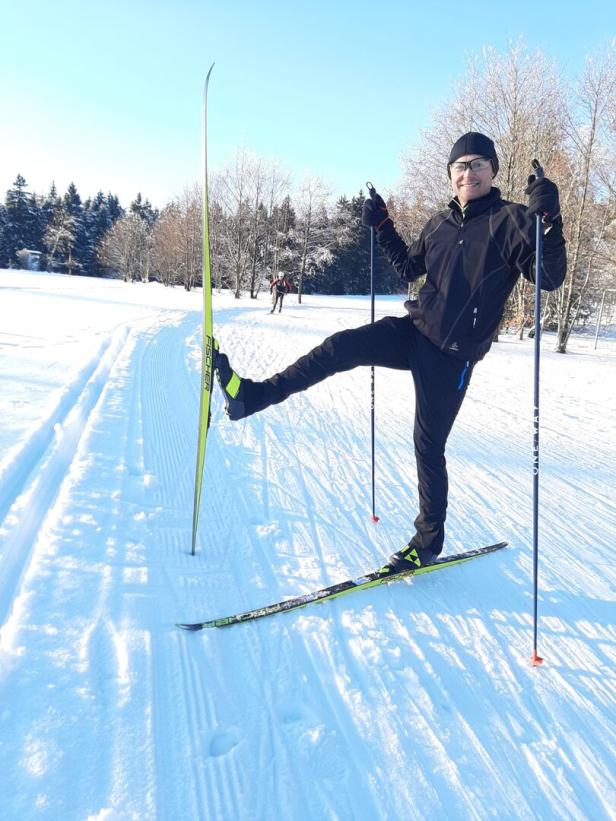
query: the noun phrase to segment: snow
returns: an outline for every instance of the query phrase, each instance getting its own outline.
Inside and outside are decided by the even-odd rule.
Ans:
[[[447,450],[451,487],[446,552],[507,540],[511,548],[472,563],[227,630],[185,634],[174,623],[221,616],[313,590],[375,568],[410,537],[417,503],[411,439],[413,395],[409,374],[377,369],[377,526],[370,521],[369,369],[343,374],[239,424],[227,421],[216,393],[205,470],[198,554],[190,555],[200,357],[200,294],[159,286],[0,270],[0,725],[0,818],[108,821],[131,819],[608,819],[616,815],[616,592],[614,563],[616,447],[615,340],[573,337],[568,356],[554,354],[551,336],[544,336],[542,371],[539,651],[546,661],[542,668],[532,667],[532,342],[503,338],[477,368]],[[239,374],[259,378],[277,371],[332,332],[368,321],[370,307],[364,298],[288,297],[281,315],[269,315],[269,302],[214,294],[216,334]],[[400,299],[379,298],[377,316],[403,312]]]

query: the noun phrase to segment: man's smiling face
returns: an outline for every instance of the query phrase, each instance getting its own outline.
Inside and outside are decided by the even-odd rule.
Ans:
[[[493,177],[493,169],[490,160],[477,164],[485,167],[472,169],[468,164],[477,159],[487,160],[476,153],[475,155],[465,155],[449,165],[453,192],[463,207],[470,201],[486,195],[490,191]]]

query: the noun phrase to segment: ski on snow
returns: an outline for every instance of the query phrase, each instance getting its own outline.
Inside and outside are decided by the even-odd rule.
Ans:
[[[190,631],[197,631],[208,628],[223,627],[247,621],[252,621],[279,613],[299,609],[316,602],[329,601],[352,592],[378,586],[412,576],[431,572],[462,563],[504,548],[509,543],[501,542],[492,545],[437,559],[434,563],[414,570],[407,570],[391,573],[387,565],[371,573],[326,587],[317,591],[234,615],[190,624],[177,624],[179,628]]]

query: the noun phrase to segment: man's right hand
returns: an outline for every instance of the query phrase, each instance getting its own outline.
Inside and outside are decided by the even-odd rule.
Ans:
[[[377,228],[389,218],[387,207],[382,197],[373,189],[371,197],[365,200],[362,209],[362,226]]]

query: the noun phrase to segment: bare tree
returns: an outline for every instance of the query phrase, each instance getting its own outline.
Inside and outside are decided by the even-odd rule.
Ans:
[[[249,263],[249,244],[248,225],[250,217],[250,206],[248,195],[250,155],[246,148],[242,147],[237,151],[233,165],[227,166],[218,176],[215,188],[220,198],[218,202],[226,216],[225,224],[226,232],[224,251],[229,261],[230,287],[233,287],[236,299],[240,297],[244,275]]]
[[[568,247],[568,270],[565,282],[557,295],[556,310],[558,327],[557,334],[557,351],[565,354],[569,337],[578,316],[585,294],[601,266],[601,251],[613,214],[613,207],[599,207],[596,199],[614,189],[613,159],[606,161],[604,147],[609,140],[613,114],[613,101],[616,94],[616,63],[613,49],[599,60],[589,59],[574,95],[568,121],[567,146],[560,159],[561,173],[556,175],[561,184],[561,204]]]
[[[334,242],[334,236],[329,226],[326,203],[330,192],[325,182],[317,177],[306,177],[301,187],[297,203],[298,219],[297,233],[298,259],[299,268],[297,285],[298,291],[298,303],[302,301],[303,286],[305,275],[311,271],[322,269],[332,258],[331,248]]]
[[[451,146],[462,133],[473,130],[488,134],[496,144],[500,167],[496,183],[505,199],[519,201],[526,183],[532,158],[539,157],[548,172],[562,142],[564,131],[564,95],[556,67],[539,51],[529,54],[523,41],[510,44],[505,53],[501,55],[491,48],[469,58],[466,74],[456,86],[451,97],[437,109],[432,127],[422,133],[420,143],[405,159],[405,170],[403,182],[395,198],[394,213],[400,213],[403,232],[408,238],[415,238],[431,210],[444,208],[451,196],[451,190],[446,171],[446,164]],[[522,279],[515,288],[505,314],[505,323],[513,323],[521,334],[532,316],[532,295]],[[415,205],[411,208],[404,208],[404,200]]]
[[[279,230],[280,213],[289,187],[289,176],[282,172],[277,162],[260,157],[250,152],[244,147],[237,151],[234,162],[213,177],[210,189],[210,215],[214,217],[211,236],[219,257],[217,265],[220,282],[227,281],[238,299],[242,289],[248,289],[251,297],[256,298],[265,278],[276,272],[278,263],[283,252]]]
[[[140,280],[147,282],[149,278],[151,247],[151,231],[147,222],[137,214],[129,213],[116,221],[112,227],[103,237],[99,246],[99,258],[102,264],[109,270],[115,272],[126,281]]]
[[[69,275],[72,271],[72,250],[74,246],[76,237],[76,229],[75,220],[63,207],[56,207],[53,217],[43,237],[43,241],[45,246],[48,251],[47,260],[47,267],[49,271],[53,270],[54,260],[56,253],[65,254],[68,259],[68,267]]]
[[[180,225],[180,253],[182,281],[186,290],[191,290],[195,285],[198,277],[202,271],[202,261],[203,257],[202,246],[203,231],[202,226],[202,199],[200,186],[196,185],[185,190],[179,201]]]
[[[262,280],[263,276],[257,276],[262,265],[264,253],[264,247],[267,231],[267,213],[262,201],[265,174],[262,160],[254,157],[250,164],[249,175],[249,185],[251,205],[251,217],[248,229],[250,240],[249,278],[248,285],[251,298],[256,298],[259,288],[257,284],[257,279]]]
[[[263,242],[263,274],[271,278],[276,275],[285,264],[291,261],[292,255],[288,244],[291,227],[291,209],[289,195],[290,177],[280,169],[278,163],[272,162],[268,170],[267,189],[267,217]],[[263,283],[263,277],[260,277],[259,284]]]
[[[509,44],[506,54],[501,55],[491,48],[469,58],[466,74],[455,87],[452,96],[436,109],[432,126],[421,133],[419,144],[404,157],[404,175],[400,193],[408,197],[421,199],[431,211],[445,206],[452,195],[446,169],[447,158],[453,144],[462,133],[473,130],[487,133],[496,144],[500,167],[497,183],[505,199],[518,200],[524,187],[532,159],[539,156],[546,169],[556,154],[564,132],[562,84],[555,66],[539,51],[529,54],[523,42]]]
[[[164,208],[153,229],[152,242],[152,268],[165,286],[173,286],[181,281],[178,249],[181,217],[178,201],[173,201]]]
[[[212,174],[209,183],[209,213],[208,220],[209,224],[210,258],[212,270],[212,280],[214,287],[220,289],[231,281],[231,269],[228,251],[228,235],[226,221],[226,215],[222,204],[223,198],[221,193],[222,179],[220,174]]]
[[[165,285],[173,285],[181,283],[187,291],[195,287],[202,271],[202,214],[201,189],[197,184],[184,190],[183,194],[166,207],[154,226],[152,240],[152,261],[153,267]]]

